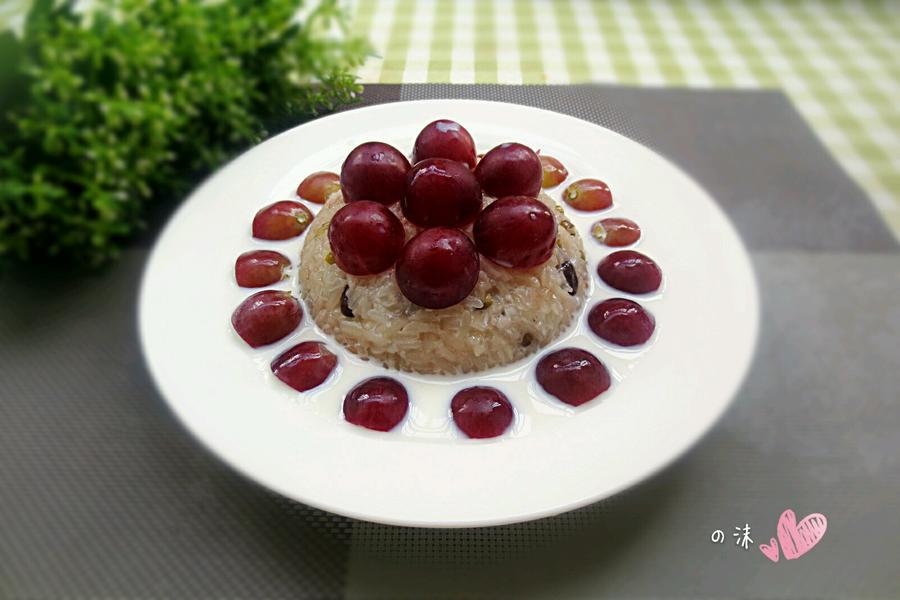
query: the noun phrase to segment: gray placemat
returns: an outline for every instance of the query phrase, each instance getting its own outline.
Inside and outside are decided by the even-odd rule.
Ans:
[[[89,276],[68,276],[48,270],[24,271],[0,282],[0,598],[182,597],[472,597],[729,596],[780,597],[896,596],[900,590],[894,562],[900,554],[900,527],[894,513],[900,499],[900,374],[896,367],[900,322],[897,245],[859,189],[844,175],[782,95],[774,92],[712,92],[592,87],[451,86],[367,86],[366,103],[430,97],[473,97],[531,104],[593,120],[653,146],[690,172],[720,201],[751,248],[762,291],[763,325],[756,360],[734,406],[713,433],[676,465],[641,486],[609,500],[559,517],[515,526],[458,531],[404,529],[351,521],[284,500],[241,478],[209,455],[175,422],[146,374],[136,340],[135,301],[147,244],[136,244],[109,270]],[[746,552],[732,545],[731,527],[751,522],[756,543],[767,539],[781,510],[789,506],[801,516],[817,510],[829,516],[829,530],[821,545],[799,560],[771,565],[754,546]],[[713,529],[724,529],[729,539],[720,546],[708,541]]]

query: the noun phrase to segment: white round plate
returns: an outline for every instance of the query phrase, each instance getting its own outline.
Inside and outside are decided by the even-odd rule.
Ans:
[[[516,105],[482,101],[436,100],[379,105],[328,116],[287,131],[250,150],[212,176],[179,209],[161,235],[145,272],[139,306],[140,333],[147,362],[163,396],[188,429],[217,455],[250,478],[295,500],[350,517],[392,524],[433,527],[459,527],[503,524],[552,515],[603,499],[642,480],[671,462],[702,436],[724,411],[749,367],[758,327],[758,296],[750,261],[735,231],[713,200],[685,173],[645,147],[605,128],[562,114]],[[393,374],[409,387],[411,407],[407,422],[397,431],[379,435],[341,420],[342,397],[363,375],[389,372],[345,353],[305,316],[303,327],[279,343],[252,350],[230,329],[230,312],[253,291],[239,288],[233,280],[234,259],[251,248],[273,248],[297,261],[302,238],[274,243],[251,239],[249,228],[256,210],[276,200],[296,197],[294,191],[301,178],[316,170],[338,171],[349,149],[367,140],[386,141],[409,153],[420,127],[437,118],[456,119],[470,130],[481,153],[503,141],[518,141],[560,159],[570,170],[570,179],[595,176],[609,183],[616,205],[600,214],[566,212],[582,235],[591,274],[590,299],[566,334],[542,352],[511,367],[462,377],[426,377]],[[594,274],[598,261],[611,250],[591,239],[588,227],[601,216],[628,216],[640,224],[644,235],[636,248],[657,260],[664,273],[664,291],[640,300],[657,317],[655,340],[641,351],[622,351],[601,343],[583,326],[588,308],[599,299],[624,295],[605,287]],[[609,392],[576,410],[547,397],[533,381],[533,365],[547,350],[571,345],[589,348],[609,367],[615,380]],[[456,388],[492,384],[507,392],[518,414],[510,433],[491,441],[462,440],[449,417],[449,401]],[[304,339],[323,339],[338,353],[341,367],[320,388],[304,395],[289,388],[272,376],[268,364],[279,352]],[[558,201],[564,184],[549,193]]]

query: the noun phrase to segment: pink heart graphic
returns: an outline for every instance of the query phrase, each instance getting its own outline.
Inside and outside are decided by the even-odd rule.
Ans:
[[[777,542],[773,536],[770,540],[769,544],[761,543],[759,547],[763,554],[770,560],[776,564],[779,560],[779,548]]]
[[[797,523],[795,514],[791,509],[787,509],[780,516],[777,527],[777,533],[782,552],[787,560],[793,560],[803,555],[815,546],[823,537],[827,528],[827,519],[822,513],[813,513],[807,516]]]

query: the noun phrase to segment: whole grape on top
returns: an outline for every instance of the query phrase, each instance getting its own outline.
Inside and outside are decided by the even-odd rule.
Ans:
[[[328,236],[334,259],[339,268],[349,274],[358,276],[375,274],[385,271],[393,265],[402,250],[405,240],[405,233],[402,223],[392,211],[380,203],[364,200],[345,205],[332,218],[328,231]]]
[[[477,180],[469,168],[462,163],[444,158],[432,158],[417,162],[408,175],[406,190],[401,205],[404,216],[411,222],[420,227],[462,227],[474,221],[482,207],[482,192]]]
[[[479,251],[485,256],[501,266],[512,268],[525,268],[537,266],[548,260],[553,251],[556,239],[557,227],[556,222],[551,212],[542,202],[528,196],[509,196],[497,200],[482,211],[474,226],[474,238]]]
[[[474,140],[467,130],[457,122],[445,119],[440,119],[425,126],[416,138],[414,146],[414,162],[432,158],[445,158],[463,163],[472,169],[476,163],[476,152]]]
[[[329,239],[335,264],[349,274],[359,276],[379,273],[393,265],[398,286],[405,297],[421,307],[436,309],[452,306],[467,297],[479,279],[479,252],[503,268],[531,268],[545,263],[553,253],[557,232],[556,220],[550,210],[537,199],[545,175],[541,160],[533,150],[519,143],[499,144],[476,162],[475,142],[462,125],[443,118],[426,125],[415,140],[413,167],[396,148],[376,141],[357,146],[344,161],[339,180],[347,205],[335,214],[329,227]],[[421,230],[408,241],[395,209],[386,208],[399,200],[403,217]],[[498,199],[482,211],[483,193]],[[458,229],[473,224],[473,239]],[[565,176],[565,168],[559,165],[559,175]]]
[[[346,203],[364,200],[376,201],[388,206],[400,201],[405,191],[407,173],[411,167],[409,161],[401,152],[392,146],[379,142],[367,142],[356,147],[349,153],[342,166],[340,177],[340,184]]]
[[[472,241],[460,230],[448,228],[431,228],[423,231],[411,239],[406,245],[395,266],[395,272],[397,283],[402,293],[415,304],[428,308],[436,309],[449,307],[465,299],[476,285],[480,267],[478,254]]]
[[[488,152],[478,163],[475,169],[475,174],[485,193],[496,198],[518,195],[537,197],[541,189],[543,178],[543,168],[539,157],[533,150],[519,143],[505,143],[497,146]]]

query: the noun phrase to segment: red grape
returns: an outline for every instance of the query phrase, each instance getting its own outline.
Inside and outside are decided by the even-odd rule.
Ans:
[[[309,209],[300,202],[289,200],[282,200],[265,207],[256,213],[252,225],[252,234],[255,238],[267,240],[283,240],[301,235],[312,222],[313,216]]]
[[[537,381],[546,392],[567,404],[574,406],[579,406],[595,398],[607,390],[611,383],[609,374],[602,362],[589,352],[576,348],[566,348],[545,355],[539,362],[536,368]]]
[[[422,231],[407,243],[396,264],[395,271],[397,284],[405,297],[415,304],[426,308],[437,309],[449,307],[465,299],[477,283],[480,270],[479,258],[473,243],[466,235],[457,229],[443,228],[433,228]]]
[[[340,178],[340,183],[346,203],[370,199],[388,206],[399,201],[403,196],[410,164],[407,158],[398,150],[392,146],[379,142],[368,142],[358,146],[348,154],[342,166]]]
[[[319,204],[324,204],[329,196],[336,191],[340,189],[340,178],[336,173],[320,171],[311,174],[304,179],[299,185],[297,189],[297,195],[301,198],[308,201]]]
[[[661,283],[662,275],[660,268],[652,259],[638,252],[630,250],[620,250],[609,255],[600,262],[597,269],[598,274],[602,280],[610,286],[619,290],[636,294],[642,294],[652,292],[658,289]]]
[[[595,211],[609,208],[612,204],[612,197],[611,192],[607,184],[602,181],[595,179],[580,179],[569,185],[563,192],[563,198],[569,205],[578,210],[585,211]]]
[[[358,201],[344,206],[333,216],[327,233],[335,263],[345,272],[352,275],[369,275],[379,273],[391,267],[401,252],[405,239],[405,231],[402,224],[396,215],[384,205],[371,201]]]
[[[542,167],[542,188],[553,188],[563,182],[568,177],[568,172],[564,165],[557,159],[551,156],[544,155],[540,155],[540,159]]]
[[[516,143],[504,143],[490,150],[478,163],[475,170],[475,174],[485,193],[496,198],[507,196],[522,195],[536,197],[540,191],[543,175],[541,162],[536,153],[526,146]]]
[[[504,267],[523,268],[540,265],[551,257],[555,244],[557,231],[556,221],[547,206],[533,198],[525,196],[509,196],[496,201],[483,210],[474,225],[474,238],[479,252],[494,262]]]
[[[627,246],[636,242],[641,237],[641,232],[640,228],[634,221],[623,218],[607,218],[599,221],[594,224],[591,229],[592,236],[598,241],[608,246],[615,247]]]
[[[314,341],[306,341],[292,347],[275,358],[270,365],[272,371],[278,379],[294,389],[301,392],[317,387],[327,379],[337,365],[337,358],[324,344]]]
[[[464,389],[457,393],[451,401],[451,410],[454,421],[459,429],[468,437],[479,439],[496,437],[504,433],[510,425],[513,419],[513,407],[505,395],[495,388],[482,386],[477,386]]]
[[[473,139],[467,130],[455,121],[443,119],[432,122],[423,128],[416,139],[414,147],[414,161],[419,161],[430,158],[446,158],[466,164],[470,169],[476,165],[476,153]]]
[[[408,410],[409,401],[407,392],[404,386],[394,379],[387,377],[373,377],[358,384],[346,395],[343,404],[343,413],[347,422],[369,429],[377,431],[389,431],[398,425],[404,418]]]
[[[268,250],[256,250],[243,253],[237,259],[235,265],[235,277],[238,285],[242,287],[263,287],[278,282],[284,278],[285,271],[290,265],[289,259],[280,253]]]
[[[639,304],[631,300],[620,298],[611,298],[603,301],[595,305],[588,314],[588,325],[594,333],[605,340],[618,345],[628,347],[642,344],[650,338],[655,328],[655,318]]]
[[[401,204],[403,213],[409,221],[421,227],[434,227],[438,226],[459,227],[469,224],[474,220],[481,208],[482,202],[482,193],[477,180],[471,171],[462,163],[442,158],[432,158],[417,163],[408,174],[406,192]]]
[[[278,341],[293,331],[301,322],[303,315],[302,309],[298,301],[288,291],[264,290],[251,295],[236,308],[231,317],[232,325],[240,337],[253,348]]]

